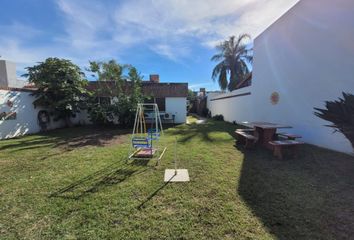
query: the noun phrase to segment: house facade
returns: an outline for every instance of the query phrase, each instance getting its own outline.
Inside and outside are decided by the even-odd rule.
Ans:
[[[149,80],[142,81],[142,92],[146,99],[145,101],[151,103],[156,103],[158,106],[162,120],[166,122],[182,123],[186,123],[187,108],[188,83],[174,83],[160,82],[159,75],[155,74],[151,74]],[[90,91],[95,93],[98,98],[104,101],[113,101],[114,95],[110,89],[114,89],[115,81],[90,81],[88,87]],[[128,92],[130,91],[129,81],[127,81],[123,91]],[[107,100],[103,100],[106,98]],[[101,91],[97,90],[100,89]]]
[[[42,131],[39,124],[40,112],[45,109],[40,107],[34,108],[33,101],[35,100],[32,94],[35,90],[34,86],[29,86],[27,82],[16,78],[16,67],[15,63],[3,60],[0,60],[0,139],[10,138]],[[159,83],[159,75],[152,75],[149,81],[143,81],[142,86],[143,94],[150,97],[150,101],[156,102],[160,108],[161,118],[167,122],[182,123],[186,122],[186,116],[188,87],[188,83]],[[82,111],[71,120],[75,124],[91,124],[86,111]],[[52,129],[64,127],[65,123],[61,121],[53,121],[52,118],[48,124],[47,129]],[[90,82],[88,86],[89,90],[95,90],[98,84],[111,84],[113,83]],[[106,94],[96,94],[100,97],[113,97]]]

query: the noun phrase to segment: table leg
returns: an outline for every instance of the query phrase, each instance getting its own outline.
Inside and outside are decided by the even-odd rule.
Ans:
[[[293,158],[297,158],[297,147],[299,147],[295,145],[293,146],[289,146],[289,151],[291,155]]]
[[[274,156],[278,157],[279,159],[283,159],[282,151],[281,146],[274,146],[274,153],[273,151]]]
[[[262,143],[263,141],[262,145],[269,149],[273,150],[273,146],[269,144],[269,141],[275,140],[272,138],[274,138],[276,131],[276,129],[264,129],[263,132],[263,139]]]

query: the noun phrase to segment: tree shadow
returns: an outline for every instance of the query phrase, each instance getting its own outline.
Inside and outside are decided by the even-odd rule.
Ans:
[[[56,148],[59,147],[68,150],[89,146],[95,146],[100,147],[117,144],[120,144],[127,141],[131,129],[118,129],[115,127],[106,127],[86,126],[84,127],[77,127],[53,130],[36,134],[34,138],[30,136],[21,137],[9,140],[3,140],[0,150],[18,151],[32,149],[36,149],[48,147]]]
[[[56,129],[45,132],[36,133],[34,136],[22,136],[10,139],[3,140],[0,146],[0,150],[19,151],[33,149],[37,149],[49,147],[55,148],[59,147],[68,151],[78,148],[89,146],[101,147],[121,144],[127,142],[131,133],[132,129],[123,129],[116,126],[95,126],[81,126],[77,127]],[[177,125],[173,124],[164,124],[163,126],[165,130],[172,128]]]
[[[171,176],[171,178],[155,190],[143,201],[137,206],[138,211],[139,210],[143,209],[148,202],[152,199],[163,189],[170,183],[174,176]]]
[[[122,164],[123,160],[119,163],[115,163],[108,166],[74,182],[51,193],[48,197],[51,198],[55,197],[67,199],[78,200],[84,197],[97,192],[107,187],[115,185],[123,182],[134,175],[138,175],[143,173],[151,169],[153,167],[147,167],[144,165],[140,165]]]
[[[190,141],[194,138],[200,138],[204,141],[208,142],[212,142],[229,141],[229,139],[223,140],[215,138],[210,136],[211,133],[216,132],[225,132],[229,134],[232,138],[236,137],[234,132],[238,126],[230,123],[225,122],[221,122],[210,120],[209,119],[206,123],[202,124],[192,123],[188,125],[179,126],[169,131],[172,135],[177,135],[180,143],[186,143]]]
[[[10,139],[6,139],[1,142],[2,144],[2,146],[0,146],[0,150],[8,150],[6,149],[13,150],[23,150],[30,149],[38,147],[38,148],[47,146],[53,144],[53,142],[57,139],[42,138],[29,140],[25,138],[20,137],[22,138],[16,138],[9,140]]]
[[[306,145],[299,149],[299,156],[282,160],[275,159],[270,151],[263,149],[258,149],[254,151],[237,147],[244,155],[240,179],[237,191],[250,207],[256,216],[260,218],[269,231],[280,239],[348,239],[354,237],[354,157],[308,145]]]

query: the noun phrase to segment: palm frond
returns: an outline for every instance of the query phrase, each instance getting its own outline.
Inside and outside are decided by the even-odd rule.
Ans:
[[[223,68],[225,68],[224,62],[221,62],[215,66],[212,72],[212,78],[215,82],[215,80],[220,74]]]
[[[222,67],[219,75],[218,81],[219,87],[220,85],[221,90],[226,90],[228,84],[227,77],[227,69],[224,67]]]
[[[250,34],[242,34],[237,37],[231,36],[226,40],[216,46],[218,53],[214,55],[211,59],[213,61],[221,61],[214,68],[212,72],[212,79],[215,81],[217,78],[220,88],[224,90],[227,88],[231,91],[236,88],[237,84],[243,79],[243,75],[250,73],[246,63],[251,63],[253,60],[250,49],[249,49],[245,42],[247,39],[251,39]],[[230,75],[230,80],[227,79],[229,73]]]
[[[219,54],[214,54],[216,55],[212,56],[211,61],[217,61],[221,60],[224,56],[223,53],[217,53]]]

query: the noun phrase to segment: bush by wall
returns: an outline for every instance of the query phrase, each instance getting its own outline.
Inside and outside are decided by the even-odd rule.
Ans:
[[[224,116],[221,114],[213,116],[213,119],[219,121],[224,121]]]
[[[317,116],[325,120],[333,123],[333,124],[325,126],[330,127],[337,131],[341,132],[351,143],[353,148],[354,148],[354,94],[344,93],[343,91],[343,98],[339,98],[339,100],[335,101],[326,101],[326,109],[314,108],[317,112],[313,113]]]

